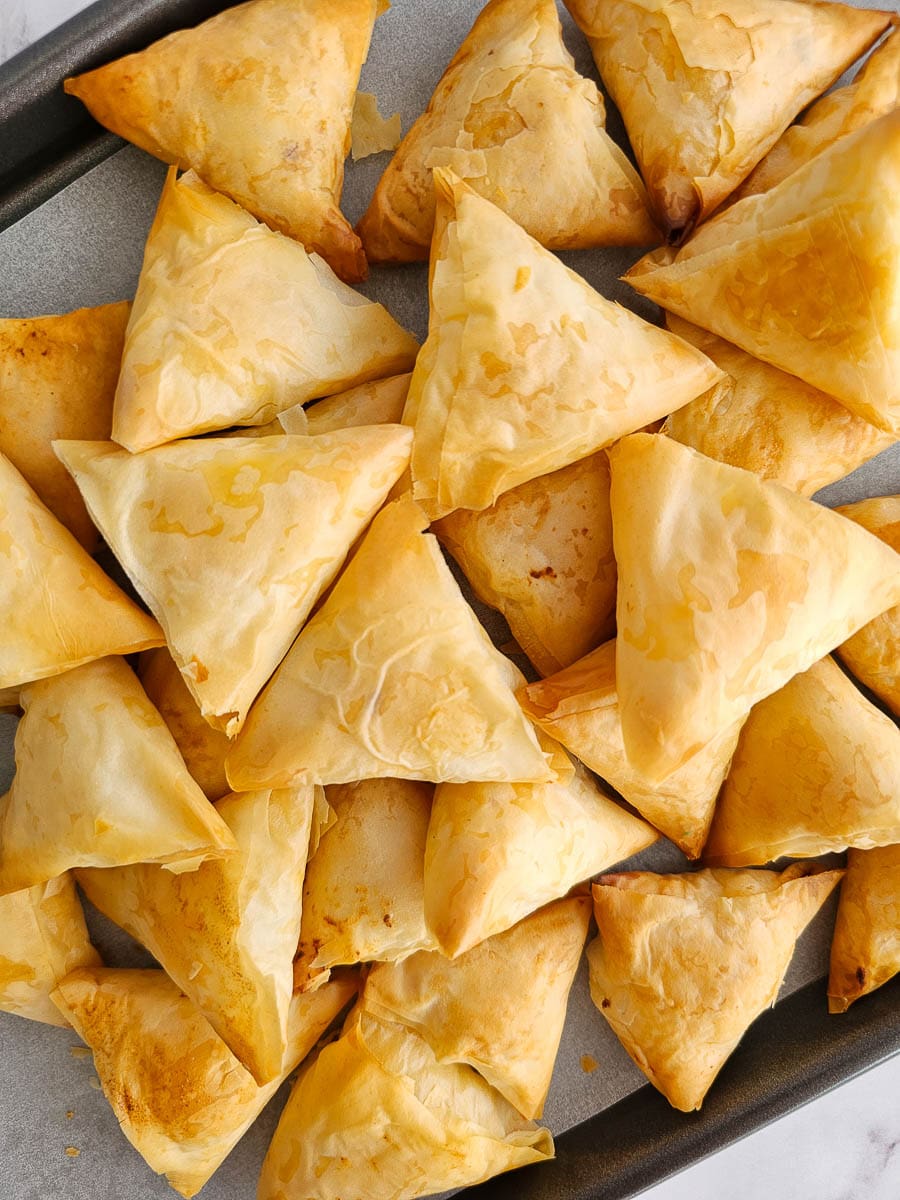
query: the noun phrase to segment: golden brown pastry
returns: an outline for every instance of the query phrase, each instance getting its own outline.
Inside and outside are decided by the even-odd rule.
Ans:
[[[571,888],[649,846],[658,838],[655,830],[611,800],[588,772],[575,762],[573,771],[547,784],[440,784],[435,791],[425,857],[425,915],[443,953],[453,958],[509,928],[542,905],[565,895]],[[539,735],[546,752],[563,752],[544,734]]]
[[[236,847],[232,833],[188,773],[170,733],[122,658],[106,658],[22,688],[21,701],[24,711],[15,738],[16,773],[9,792],[0,802],[0,895],[45,882],[76,866],[115,866],[138,862],[156,862],[176,872],[195,870],[202,861],[222,858]]]
[[[752,473],[711,460],[661,435],[635,434],[610,449],[612,476],[611,502],[619,582],[617,613],[616,678],[624,746],[630,762],[651,781],[662,781],[765,697],[817,661],[862,625],[900,600],[900,556],[853,522]]]
[[[491,507],[479,512],[459,509],[438,521],[432,528],[442,544],[455,558],[479,599],[502,612],[516,641],[541,675],[549,675],[572,663],[614,633],[616,572],[609,501],[609,470],[607,456],[601,452],[525,483],[505,493]]]
[[[366,262],[360,243],[339,209],[345,158],[350,146],[350,125],[357,82],[380,6],[378,0],[253,0],[222,11],[196,28],[175,32],[145,49],[65,82],[66,91],[79,97],[100,123],[166,162],[193,169],[212,187],[226,194],[263,221],[321,254],[341,277],[354,282],[366,277]]]
[[[867,848],[900,842],[900,728],[868,701],[830,658],[823,659],[754,706],[745,724],[716,810],[703,861],[720,866],[760,865],[784,856],[811,857],[852,846]]]
[[[176,876],[156,865],[142,863],[109,869],[80,869],[77,880],[92,903],[146,947],[180,989],[195,1003],[220,1037],[260,1085],[278,1077],[286,1048],[289,1004],[293,988],[293,959],[299,934],[303,881],[314,809],[313,787],[229,795],[219,801],[215,810],[234,835],[238,851],[227,858],[202,864],[197,870]]]
[[[16,469],[0,453],[0,556],[4,562],[0,578],[0,688],[11,689],[27,682],[54,675],[106,655],[130,653],[164,644],[163,632],[154,620],[135,605],[109,578],[40,501]]]
[[[685,875],[655,875],[644,872],[606,876],[593,886],[594,909],[600,935],[588,948],[592,1000],[638,1066],[675,1107],[683,1111],[699,1109],[712,1082],[750,1024],[775,1001],[798,937],[844,874],[841,870],[826,871],[814,864],[795,864],[783,872],[707,870]]]
[[[768,190],[830,145],[900,105],[900,18],[893,16],[892,31],[872,53],[851,83],[828,93],[811,106],[796,123],[788,127],[782,136],[734,194],[734,200]]]
[[[355,96],[351,122],[351,158],[357,161],[386,150],[394,151],[401,141],[401,117],[399,112],[395,112],[390,117],[384,118],[379,110],[377,97],[371,93],[357,91]]]
[[[79,969],[66,976],[53,995],[54,1002],[92,1051],[96,1073],[125,1136],[150,1166],[184,1197],[193,1197],[211,1177],[281,1085],[312,1048],[354,994],[357,982],[349,976],[334,980],[312,996],[296,996],[291,1003],[288,1044],[277,1078],[260,1088],[215,1033],[201,1013],[161,970]]]
[[[361,999],[363,1010],[383,1020],[400,1022],[424,1037],[440,1063],[468,1063],[527,1118],[540,1117],[549,1087],[565,1020],[568,997],[587,934],[591,911],[590,897],[582,895],[556,901],[451,961],[438,952],[420,951],[402,962],[376,963],[367,979]]]
[[[412,460],[413,494],[433,520],[457,508],[484,509],[511,488],[592,454],[625,434],[685,404],[724,377],[701,353],[599,294],[496,207],[446,170],[436,170],[437,218],[431,259],[429,335],[415,365],[404,420],[416,430]]]
[[[66,873],[45,883],[0,897],[0,1010],[52,1025],[67,1026],[68,1022],[49,998],[65,975],[76,968],[100,966],[100,958],[90,941],[82,909],[71,875]]]
[[[308,434],[314,435],[362,425],[401,423],[411,377],[410,373],[372,381],[322,399],[304,409]],[[290,427],[297,409],[290,409],[278,415],[286,433],[300,432]]]
[[[382,509],[325,602],[306,626],[256,703],[225,764],[234,789],[288,785],[299,778],[333,784],[371,778],[539,781],[552,775],[511,691],[520,678],[511,663],[496,651],[459,591],[419,508],[405,497]]]
[[[105,438],[110,436],[113,402],[130,305],[125,301],[58,315],[0,320],[0,450],[22,474],[45,505],[90,553],[96,547],[96,531],[75,485],[52,451],[51,440],[58,438]]]
[[[846,874],[842,885],[832,945],[828,993],[829,1012],[844,1013],[854,1001],[883,985],[900,971],[900,844],[867,850],[851,849],[848,853]]]
[[[519,690],[518,696],[524,710],[537,726],[556,739],[619,792],[643,816],[680,847],[689,858],[697,858],[704,846],[718,795],[738,740],[742,719],[728,727],[661,783],[650,782],[628,759],[623,742],[620,711],[616,685],[616,643],[613,639],[560,673]]]
[[[894,436],[870,424],[824,392],[752,356],[728,342],[673,315],[666,314],[666,328],[696,346],[732,378],[731,390],[712,389],[670,416],[662,427],[662,432],[712,458],[749,470],[806,496],[843,477],[895,442]]]
[[[188,439],[134,456],[111,443],[58,442],[55,449],[76,480],[102,533],[165,631],[169,648],[205,719],[231,736],[239,730],[251,703],[284,656],[320,595],[336,576],[351,545],[367,525],[408,463],[411,439],[408,429],[396,425],[363,427],[325,435],[227,439]]]
[[[896,716],[900,717],[900,606],[894,606],[871,621],[837,648],[837,654],[854,675],[878,696]],[[900,552],[900,495],[868,499],[842,507],[838,511],[884,541],[896,551]]]
[[[573,59],[564,45],[555,0],[489,0],[448,67],[425,111],[410,129],[384,173],[358,229],[370,262],[426,260],[436,213],[431,169],[446,166],[478,193],[500,207],[540,243],[551,248],[656,244],[661,238],[648,213],[645,189],[631,163],[605,131],[605,107],[597,87],[575,71]]]
[[[367,1200],[406,1200],[479,1182],[501,1172],[554,1157],[551,1134],[526,1120],[467,1065],[439,1063],[425,1040],[407,1027],[360,1014],[352,1016],[341,1039],[325,1047],[302,1073],[289,1098],[264,1163],[257,1200],[332,1200],[336,1197],[363,1197]]]
[[[567,6],[587,36],[600,74],[621,114],[654,207],[665,231],[677,234],[704,220],[736,187],[778,139],[794,117],[841,75],[887,28],[891,14],[813,0],[566,0]]]
[[[668,249],[646,255],[624,277],[636,290],[686,319],[727,339],[751,354],[834,396],[852,412],[896,437],[900,430],[900,317],[893,298],[900,281],[896,205],[900,190],[900,109],[896,109],[831,146],[766,193],[740,201],[703,226],[677,253]]]
[[[135,452],[179,438],[235,425],[263,425],[287,407],[369,380],[411,369],[419,346],[383,308],[340,282],[323,260],[263,225],[226,197],[211,190],[192,172],[176,180],[174,168],[168,176],[148,241],[128,329],[113,416],[113,440]]]
[[[426,783],[396,779],[371,779],[327,788],[326,795],[336,820],[321,837],[321,841],[307,868],[303,891],[298,968],[294,980],[306,986],[334,965],[404,958],[418,950],[430,949],[436,944],[425,923],[423,892],[423,862],[433,788]]]

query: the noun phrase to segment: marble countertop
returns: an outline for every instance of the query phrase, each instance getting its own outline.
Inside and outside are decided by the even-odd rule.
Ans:
[[[808,1200],[896,1200],[900,1193],[900,1055],[645,1193],[647,1200],[694,1200],[698,1197],[723,1196],[731,1200]],[[86,0],[0,0],[0,63],[85,7]]]

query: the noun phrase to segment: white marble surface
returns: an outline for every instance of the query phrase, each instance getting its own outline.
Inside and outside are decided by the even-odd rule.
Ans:
[[[699,1200],[714,1196],[737,1200],[895,1200],[900,1196],[900,1055],[884,1064],[645,1193],[647,1200]],[[85,0],[0,0],[0,62],[6,59],[86,6]]]

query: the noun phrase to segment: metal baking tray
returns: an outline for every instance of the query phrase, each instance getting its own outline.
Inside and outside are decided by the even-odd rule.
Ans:
[[[802,938],[777,1006],[755,1022],[717,1079],[700,1113],[680,1114],[646,1083],[590,1002],[583,966],[576,983],[544,1122],[556,1133],[557,1161],[500,1177],[465,1194],[499,1200],[624,1200],[900,1051],[900,978],[835,1018],[827,1014],[823,981],[834,901]],[[0,68],[0,316],[27,316],[120,299],[132,295],[165,167],[98,127],[79,102],[62,94],[61,79],[141,47],[174,29],[189,26],[228,6],[220,0],[102,0]],[[129,1194],[152,1200],[175,1195],[123,1139],[73,1034],[0,1013],[0,1148],[5,1200],[112,1200]],[[401,111],[404,131],[420,111],[481,6],[481,0],[396,0],[378,23],[360,87],[376,93],[383,112]],[[206,1200],[248,1200],[285,1095],[284,1088],[201,1193]],[[380,300],[421,339],[428,328],[425,266],[374,269],[363,291]],[[617,280],[640,252],[607,249],[560,256],[602,292],[655,321],[658,310]],[[830,504],[900,491],[900,445],[816,497]],[[343,208],[352,222],[360,216],[388,158],[381,155],[348,165]],[[89,912],[92,934],[106,962],[145,966],[148,955],[98,914]],[[0,715],[0,789],[11,779],[15,718]],[[582,74],[597,78],[585,41],[563,12],[565,38]],[[666,842],[639,857],[650,869],[680,869],[682,857]],[[619,117],[611,108],[607,127],[622,141]],[[587,1054],[600,1065],[589,1073],[581,1065]]]

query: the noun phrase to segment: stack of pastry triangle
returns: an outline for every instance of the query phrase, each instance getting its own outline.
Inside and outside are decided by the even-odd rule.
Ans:
[[[589,40],[600,74],[622,116],[652,201],[664,229],[674,233],[691,228],[717,208],[767,152],[796,115],[839,77],[887,28],[891,14],[811,0],[691,0],[565,0],[568,7]]]
[[[711,460],[661,435],[635,434],[610,450],[614,539],[618,568],[616,679],[624,744],[630,763],[652,782],[663,780],[762,699],[818,660],[871,618],[900,601],[900,555],[848,519],[746,471]]]
[[[541,1117],[565,1021],[568,996],[580,960],[591,914],[590,897],[582,895],[556,901],[451,961],[438,952],[420,952],[399,963],[377,963],[368,976],[362,996],[362,1008],[380,1018],[402,1022],[426,1039],[440,1063],[469,1063],[527,1118]]]
[[[684,317],[833,396],[859,416],[896,436],[900,431],[900,315],[894,300],[900,281],[900,107],[831,146],[770,191],[739,202],[701,228],[681,250],[654,252],[638,262],[625,277],[638,291]]]
[[[830,658],[824,658],[754,707],[743,729],[716,811],[704,855],[706,863],[725,866],[759,865],[784,856],[814,856],[851,847],[869,848],[900,842],[900,731],[894,721],[873,706]]]
[[[537,781],[552,775],[512,692],[519,676],[512,664],[496,651],[462,596],[417,505],[408,497],[390,503],[374,520],[363,541],[323,605],[306,626],[254,707],[226,762],[233,789],[285,785],[299,778],[333,784],[376,777],[409,779]]]
[[[483,196],[497,204],[543,245],[556,249],[618,244],[651,245],[660,238],[648,214],[645,189],[631,163],[605,132],[603,99],[594,84],[578,74],[564,45],[555,0],[489,0],[445,72],[427,108],[406,135],[382,177],[358,230],[370,261],[406,261],[427,258],[436,211],[430,170],[447,166]]]
[[[100,123],[167,162],[195,169],[209,185],[228,195],[265,222],[322,254],[342,277],[355,282],[366,276],[365,258],[358,241],[339,209],[354,96],[379,6],[377,0],[342,0],[342,4],[324,4],[317,0],[254,0],[232,7],[193,29],[176,32],[142,51],[65,82],[66,90],[82,99]]]
[[[381,306],[343,284],[320,258],[262,225],[231,200],[209,189],[192,171],[178,180],[170,170],[149,236],[126,338],[113,415],[113,440],[135,452],[178,438],[237,425],[263,425],[287,407],[373,379],[410,369],[419,346]]]
[[[0,803],[0,895],[48,880],[75,866],[117,866],[137,862],[162,863],[175,871],[192,870],[207,859],[219,859],[234,849],[234,836],[188,773],[170,733],[122,658],[106,658],[25,687],[20,697],[24,712],[15,739],[16,774],[9,792]]]
[[[0,688],[11,689],[27,682],[63,672],[108,654],[126,654],[163,644],[163,633],[155,621],[138,608],[107,576],[41,502],[12,464],[0,453],[0,557],[4,563],[0,579]]]
[[[195,871],[178,875],[149,864],[79,870],[78,881],[92,903],[150,950],[170,977],[199,1008],[220,1037],[260,1085],[278,1076],[287,1042],[289,1005],[293,987],[292,963],[299,935],[303,880],[314,805],[312,785],[304,788],[226,796],[215,809],[234,835],[238,851],[224,860],[204,863]]]
[[[728,770],[742,724],[740,717],[661,783],[651,782],[629,761],[624,748],[616,681],[616,643],[614,639],[555,676],[529,685],[518,693],[521,705],[537,726],[561,743],[616,790],[648,820],[692,858],[698,858],[705,843],[719,791]]]
[[[842,887],[832,944],[828,990],[830,1013],[845,1012],[856,1000],[881,986],[900,972],[900,844],[867,850],[851,849],[848,853],[846,874]]]
[[[753,1020],[775,1002],[798,937],[844,874],[798,864],[783,872],[706,870],[687,875],[622,874],[604,877],[592,888],[599,936],[588,948],[591,997],[638,1066],[675,1107],[684,1111],[699,1109],[711,1083]]]
[[[162,971],[103,969],[79,969],[66,976],[52,996],[55,1004],[92,1051],[97,1076],[124,1134],[153,1170],[164,1175],[181,1196],[191,1198],[204,1186],[291,1072],[303,1060],[354,994],[357,984],[351,979],[334,980],[313,996],[296,996],[291,1003],[287,1046],[276,1077],[261,1088],[230,1052],[197,1008]]]
[[[76,486],[51,450],[51,440],[58,438],[106,438],[110,436],[113,401],[122,355],[123,341],[130,305],[125,301],[53,316],[0,320],[0,450],[22,474],[42,501],[90,553],[96,545],[96,532]]]
[[[415,365],[404,421],[416,429],[412,462],[413,494],[433,519],[459,507],[482,510],[514,486],[584,457],[690,401],[722,379],[722,373],[698,351],[600,295],[500,210],[447,171],[436,170],[437,215],[431,262],[429,335]]]
[[[239,729],[250,705],[284,655],[319,596],[336,575],[348,551],[407,465],[411,435],[402,425],[360,427],[327,435],[226,439],[189,439],[133,455],[110,443],[57,442],[54,447],[75,478],[104,537],[165,630],[170,649],[205,718],[231,735]]]
[[[425,856],[425,915],[444,955],[459,956],[485,939],[510,928],[536,908],[567,894],[573,887],[648,847],[658,838],[655,830],[611,800],[589,773],[576,763],[571,774],[543,784],[472,783],[439,785],[435,792]],[[545,734],[538,734],[546,752],[565,755]]]

